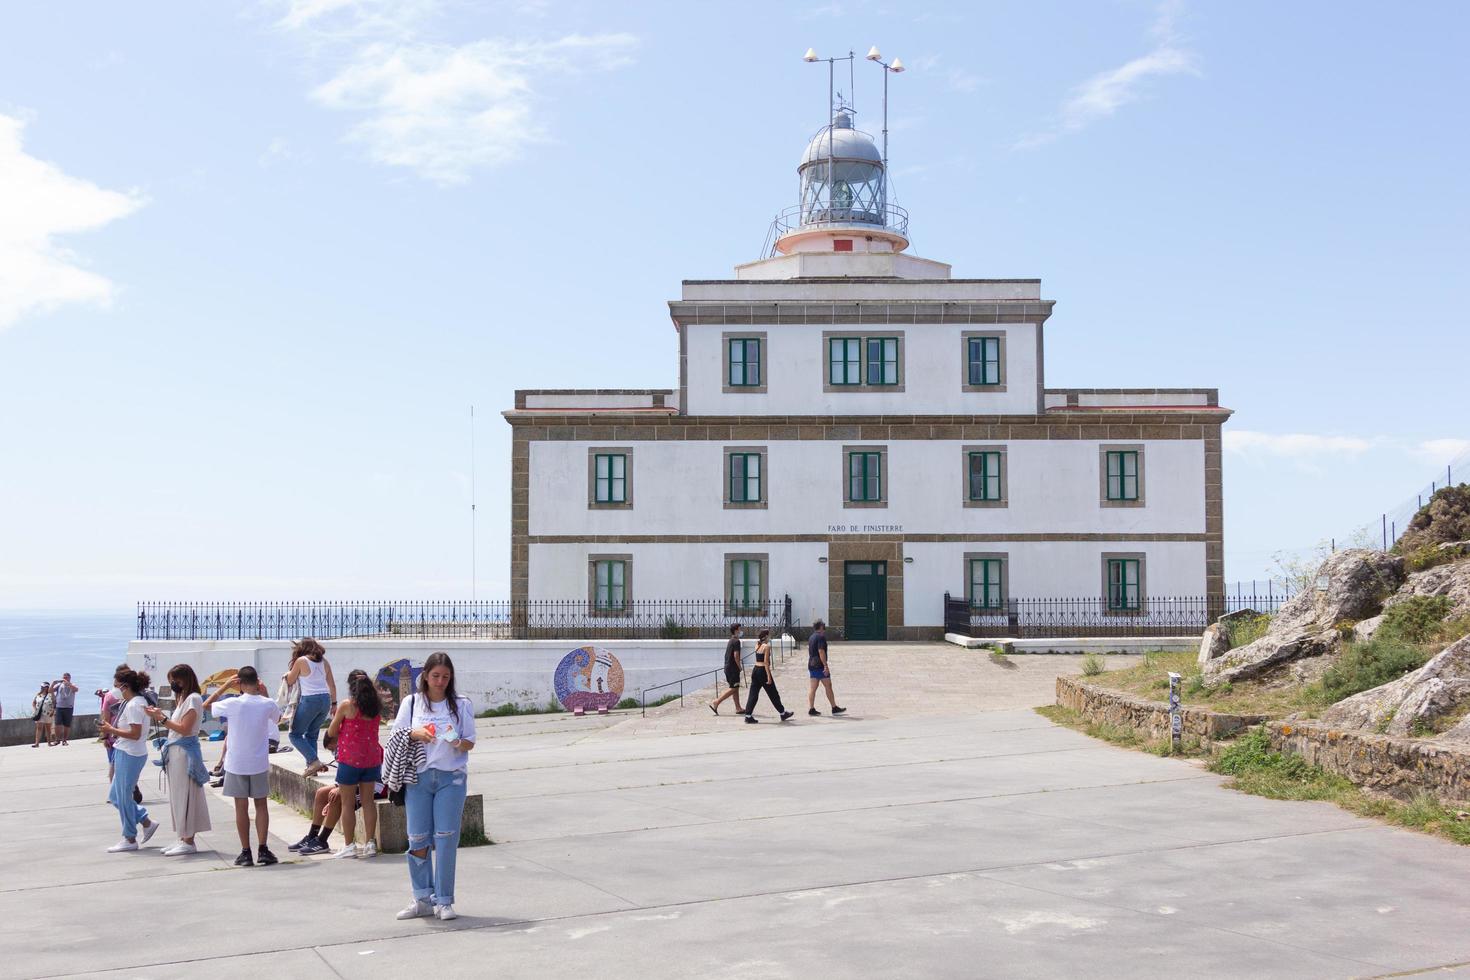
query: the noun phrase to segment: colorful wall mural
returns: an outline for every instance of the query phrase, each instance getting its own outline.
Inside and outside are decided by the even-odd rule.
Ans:
[[[569,712],[581,707],[584,711],[593,711],[604,708],[612,709],[621,698],[624,685],[623,668],[617,657],[608,650],[589,645],[572,650],[564,656],[554,672],[554,689],[557,698]]]

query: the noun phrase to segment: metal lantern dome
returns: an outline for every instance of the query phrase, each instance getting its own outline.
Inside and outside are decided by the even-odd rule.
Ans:
[[[820,129],[809,141],[799,162],[800,203],[778,214],[772,230],[770,255],[821,247],[815,239],[841,235],[859,235],[866,241],[879,240],[885,248],[900,251],[907,247],[907,213],[890,202],[884,156],[872,136],[854,127],[851,112],[844,107],[834,112],[831,124]]]

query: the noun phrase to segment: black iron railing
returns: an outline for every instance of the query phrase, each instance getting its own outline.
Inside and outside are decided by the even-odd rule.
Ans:
[[[967,599],[944,594],[945,632],[974,637],[1056,638],[1098,636],[1118,637],[1198,634],[1224,614],[1248,608],[1273,615],[1289,597],[1284,594],[1232,596],[1146,596],[1130,608],[1117,608],[1101,597],[1026,598],[1006,600],[999,608],[974,607]]]
[[[139,603],[137,609],[137,639],[169,640],[292,639],[309,636],[324,639],[353,637],[525,639],[529,638],[646,639],[713,638],[727,636],[730,623],[740,621],[751,635],[764,628],[784,632],[791,628],[791,599],[784,595],[750,608],[735,609],[720,599],[635,600],[618,609],[595,608],[586,600],[350,602],[172,603]]]

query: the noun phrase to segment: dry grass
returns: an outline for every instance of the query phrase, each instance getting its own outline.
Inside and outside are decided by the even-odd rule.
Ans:
[[[1169,690],[1168,673],[1174,672],[1181,674],[1181,700],[1184,705],[1233,714],[1260,714],[1276,717],[1300,711],[1310,715],[1326,707],[1320,696],[1312,688],[1270,687],[1252,682],[1206,688],[1194,653],[1151,652],[1145,655],[1144,660],[1133,667],[1107,672],[1088,678],[1089,683],[1112,690],[1122,691],[1148,700],[1167,701]]]

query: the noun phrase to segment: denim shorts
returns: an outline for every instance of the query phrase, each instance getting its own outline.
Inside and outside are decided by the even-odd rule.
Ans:
[[[809,678],[819,680],[830,678],[829,670],[824,668],[814,669],[809,668]]]
[[[362,783],[376,783],[381,781],[381,765],[366,767],[357,767],[338,761],[336,776],[336,783],[343,786],[356,785]]]

